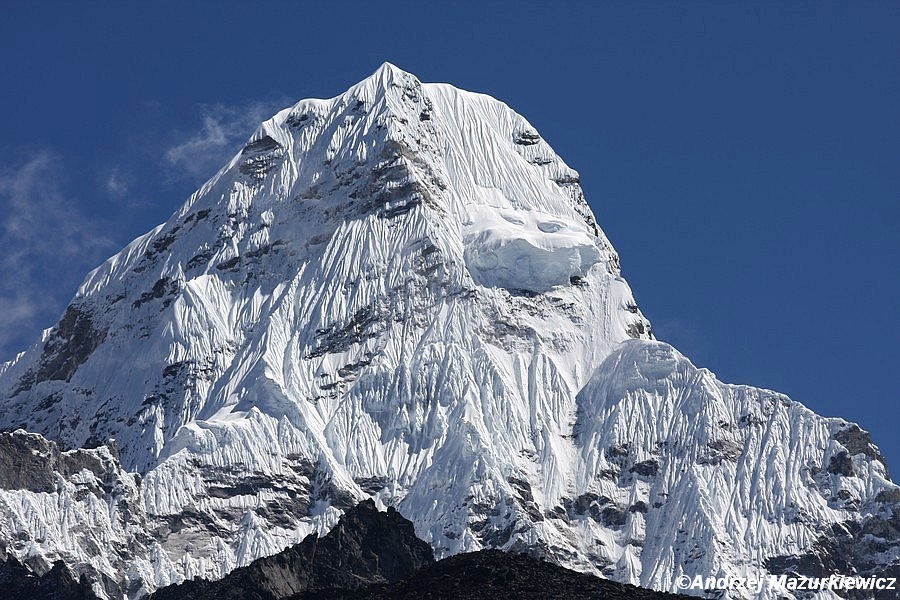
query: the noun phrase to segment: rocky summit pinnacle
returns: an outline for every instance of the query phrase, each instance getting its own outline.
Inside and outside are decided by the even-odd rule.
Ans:
[[[823,418],[775,391],[724,384],[654,337],[619,269],[619,260],[583,196],[578,177],[525,119],[497,100],[442,84],[423,84],[414,76],[388,64],[334,99],[300,101],[264,122],[232,159],[168,219],[88,274],[60,321],[30,348],[0,368],[1,456],[52,456],[35,480],[0,473],[1,551],[41,572],[61,560],[105,598],[137,598],[160,587],[198,577],[214,579],[334,526],[342,512],[365,498],[405,514],[439,557],[487,548],[530,553],[570,568],[660,590],[675,591],[679,575],[763,576],[791,570],[818,573],[837,565],[863,574],[896,566],[900,552],[900,493],[867,433],[841,419]],[[763,592],[765,598],[796,596],[776,586]]]

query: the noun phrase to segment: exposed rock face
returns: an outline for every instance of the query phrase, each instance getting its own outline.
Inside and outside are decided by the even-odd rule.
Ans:
[[[221,580],[213,582],[196,580],[162,589],[151,595],[149,600],[253,600],[374,599],[465,598],[486,600],[532,598],[578,599],[592,597],[614,600],[675,600],[683,597],[616,583],[572,571],[531,557],[496,551],[485,551],[458,555],[435,563],[429,545],[415,537],[412,523],[393,510],[379,512],[372,501],[364,501],[345,513],[332,531],[321,539],[314,535],[274,556],[260,559],[248,566],[237,569]]]
[[[151,595],[150,600],[240,600],[249,599],[270,600],[281,599],[303,592],[317,593],[328,588],[354,590],[371,584],[392,583],[409,577],[434,561],[432,547],[415,536],[413,524],[394,510],[380,513],[370,499],[347,511],[333,529],[323,539],[312,533],[299,544],[270,557],[258,559],[248,566],[237,569],[218,581],[195,580],[162,589]]]
[[[883,511],[867,517],[861,522],[852,521],[833,526],[830,532],[818,538],[810,549],[799,554],[774,557],[766,560],[766,566],[771,572],[779,574],[800,575],[812,578],[827,578],[835,573],[856,574],[896,579],[900,588],[900,564],[895,563],[885,568],[878,557],[900,555],[900,509],[894,504]],[[900,596],[898,590],[839,590],[841,596],[855,600],[874,598],[892,600]]]
[[[121,567],[138,555],[159,551],[159,546],[152,540],[139,490],[139,477],[123,471],[118,461],[117,445],[112,441],[95,449],[60,450],[57,444],[39,435],[20,431],[0,434],[0,560],[5,558],[15,580],[25,582],[14,568],[21,561],[26,563],[34,578],[41,577],[41,587],[53,588],[47,581],[55,581],[72,570],[79,583],[105,597],[118,598],[128,593],[139,594],[142,588],[125,589],[118,578],[107,576],[106,571],[91,564],[64,564],[63,560],[70,557],[73,551],[102,558],[102,563]]]
[[[4,598],[22,600],[97,600],[97,596],[92,591],[90,583],[86,577],[76,580],[62,561],[57,561],[48,572],[41,576],[36,575],[13,557],[8,557],[4,562],[0,562],[0,594]]]
[[[292,596],[290,600],[418,600],[424,598],[482,600],[517,600],[533,598],[539,599],[578,600],[589,598],[608,600],[688,600],[688,596],[660,592],[614,582],[577,572],[522,554],[512,554],[494,550],[484,550],[479,552],[462,554],[444,559],[418,572],[410,578],[391,585],[370,585],[357,591],[328,590]]]
[[[51,332],[44,344],[40,361],[35,369],[31,370],[22,377],[13,394],[29,389],[37,383],[56,380],[69,381],[78,368],[103,341],[107,335],[105,330],[97,329],[89,310],[73,303],[67,309],[61,320]]]
[[[15,433],[0,433],[0,488],[7,490],[25,490],[38,493],[51,493],[57,491],[60,477],[68,479],[84,470],[96,480],[103,481],[109,466],[98,453],[87,450],[76,450],[68,452],[61,452],[56,444],[34,434],[27,434],[20,431]],[[103,493],[100,487],[89,490],[94,493]]]

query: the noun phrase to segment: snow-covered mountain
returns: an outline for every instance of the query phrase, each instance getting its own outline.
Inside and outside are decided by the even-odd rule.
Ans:
[[[0,429],[0,480],[0,549],[41,571],[58,559],[95,579],[98,594],[132,598],[184,578],[214,578],[333,526],[341,512],[365,497],[400,511],[440,556],[489,547],[532,552],[569,567],[661,590],[675,591],[678,576],[848,570],[875,572],[900,562],[900,491],[866,432],[840,419],[824,418],[772,391],[724,384],[654,337],[620,272],[617,256],[583,198],[578,177],[524,119],[498,100],[442,84],[427,84],[387,63],[372,76],[331,100],[303,100],[262,124],[244,148],[171,217],[89,274],[59,322],[39,342],[0,368]],[[788,590],[766,589],[763,597],[794,597]]]

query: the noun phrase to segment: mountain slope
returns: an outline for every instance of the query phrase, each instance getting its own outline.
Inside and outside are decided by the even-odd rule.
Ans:
[[[0,531],[12,555],[64,561],[103,580],[101,594],[133,596],[192,577],[216,578],[333,526],[342,512],[364,497],[398,508],[440,557],[489,547],[531,552],[576,569],[670,591],[678,574],[777,573],[787,558],[814,554],[835,527],[869,527],[874,536],[853,535],[860,570],[898,563],[898,490],[865,433],[839,419],[824,419],[775,392],[722,384],[653,336],[618,268],[618,257],[594,219],[573,172],[522,117],[492,98],[440,84],[426,84],[387,63],[373,75],[334,99],[302,101],[262,124],[245,147],[170,218],[89,274],[58,324],[38,343],[0,368],[0,428],[38,433],[68,448],[102,447],[115,438],[123,467],[109,465],[130,491],[126,510],[114,501],[89,530],[106,532],[94,546],[51,531],[54,517],[6,519]],[[55,515],[60,498],[51,491],[7,488],[5,515]],[[74,513],[91,510],[88,497],[65,496]],[[78,474],[59,472],[62,484]]]

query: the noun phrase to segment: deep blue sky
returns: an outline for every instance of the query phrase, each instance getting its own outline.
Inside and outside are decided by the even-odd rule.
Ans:
[[[0,32],[0,267],[0,359],[10,358],[55,322],[86,272],[130,240],[168,217],[242,142],[260,119],[301,98],[335,96],[388,60],[428,81],[443,81],[501,98],[529,119],[569,164],[580,171],[586,195],[622,259],[623,271],[657,335],[726,381],[775,388],[825,415],[846,417],[866,427],[900,473],[898,366],[900,318],[900,3],[552,2],[497,3],[339,3],[237,2],[225,3],[4,3]]]

